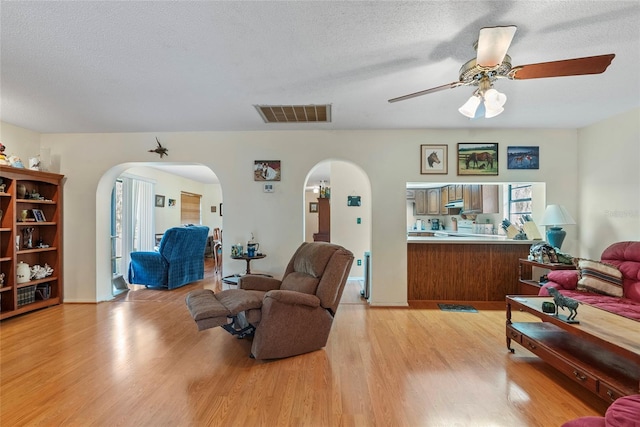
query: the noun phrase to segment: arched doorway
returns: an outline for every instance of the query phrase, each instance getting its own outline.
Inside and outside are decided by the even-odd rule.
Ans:
[[[155,235],[160,235],[169,227],[181,225],[181,196],[185,191],[201,195],[200,210],[200,223],[209,227],[212,234],[214,228],[222,228],[222,216],[218,209],[222,202],[222,189],[217,177],[209,167],[199,164],[141,162],[122,164],[113,167],[102,176],[98,185],[96,201],[96,288],[98,301],[111,299],[118,290],[113,278],[115,274],[127,277],[126,257],[123,251],[127,251],[128,246],[117,242],[119,231],[114,226],[114,211],[119,208],[114,204],[114,190],[118,182],[133,178],[152,186],[152,195],[143,203],[137,213],[139,221],[149,223],[145,233],[140,234],[141,229],[135,229],[137,239],[144,235],[145,242],[141,249],[155,246]],[[103,202],[110,199],[110,203]],[[116,268],[118,261],[120,265]]]
[[[304,187],[304,235],[305,241],[313,241],[313,234],[317,232],[319,224],[319,212],[314,210],[314,203],[318,204],[320,195],[317,191],[322,182],[329,190],[330,212],[330,242],[338,244],[352,251],[355,257],[354,263],[349,275],[350,280],[361,280],[364,288],[369,282],[365,275],[365,271],[370,272],[365,263],[368,258],[364,254],[370,254],[371,242],[371,218],[372,214],[371,205],[371,185],[367,174],[356,164],[348,161],[338,160],[326,160],[316,164],[310,171],[307,176]]]

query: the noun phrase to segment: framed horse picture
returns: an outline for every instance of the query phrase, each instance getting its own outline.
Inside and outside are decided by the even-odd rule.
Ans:
[[[420,146],[421,156],[421,174],[448,174],[448,145],[430,145],[426,144]]]
[[[458,175],[498,175],[498,143],[458,143],[458,150],[457,163]]]
[[[507,169],[539,169],[539,146],[507,146]]]

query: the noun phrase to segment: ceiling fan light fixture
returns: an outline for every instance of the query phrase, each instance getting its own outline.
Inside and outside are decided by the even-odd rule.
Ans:
[[[498,92],[495,88],[491,88],[484,93],[485,104],[489,103],[490,106],[494,106],[503,107],[506,102],[507,98],[505,94]]]
[[[504,111],[504,108],[500,106],[495,105],[491,105],[485,102],[484,104],[485,106],[485,118],[491,118],[496,116],[500,114]]]
[[[463,106],[460,107],[458,111],[463,115],[469,118],[474,118],[477,110],[481,102],[481,98],[474,93],[466,102]]]
[[[485,112],[485,118],[491,118],[496,116],[500,114],[504,111],[503,107],[506,102],[507,98],[505,94],[501,93],[494,89],[490,88],[484,92],[483,96],[484,100]]]

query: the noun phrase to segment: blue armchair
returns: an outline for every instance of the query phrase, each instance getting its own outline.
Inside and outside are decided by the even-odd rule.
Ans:
[[[167,230],[161,240],[158,252],[132,252],[128,275],[129,283],[136,284],[142,284],[148,287],[173,289],[204,278],[204,255],[209,229],[205,226],[188,226],[184,227],[174,227]]]

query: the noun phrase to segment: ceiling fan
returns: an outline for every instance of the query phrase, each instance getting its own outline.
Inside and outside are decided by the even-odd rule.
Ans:
[[[460,113],[470,118],[474,118],[478,116],[480,104],[484,105],[484,118],[494,117],[504,111],[503,105],[506,101],[506,96],[493,88],[493,82],[498,79],[505,78],[516,80],[595,74],[603,73],[613,60],[616,54],[611,54],[524,65],[512,67],[510,57],[507,52],[516,31],[517,26],[498,26],[481,28],[476,46],[477,56],[467,62],[460,68],[458,81],[391,99],[387,102],[391,103],[462,86],[478,86],[471,98],[459,109]]]

